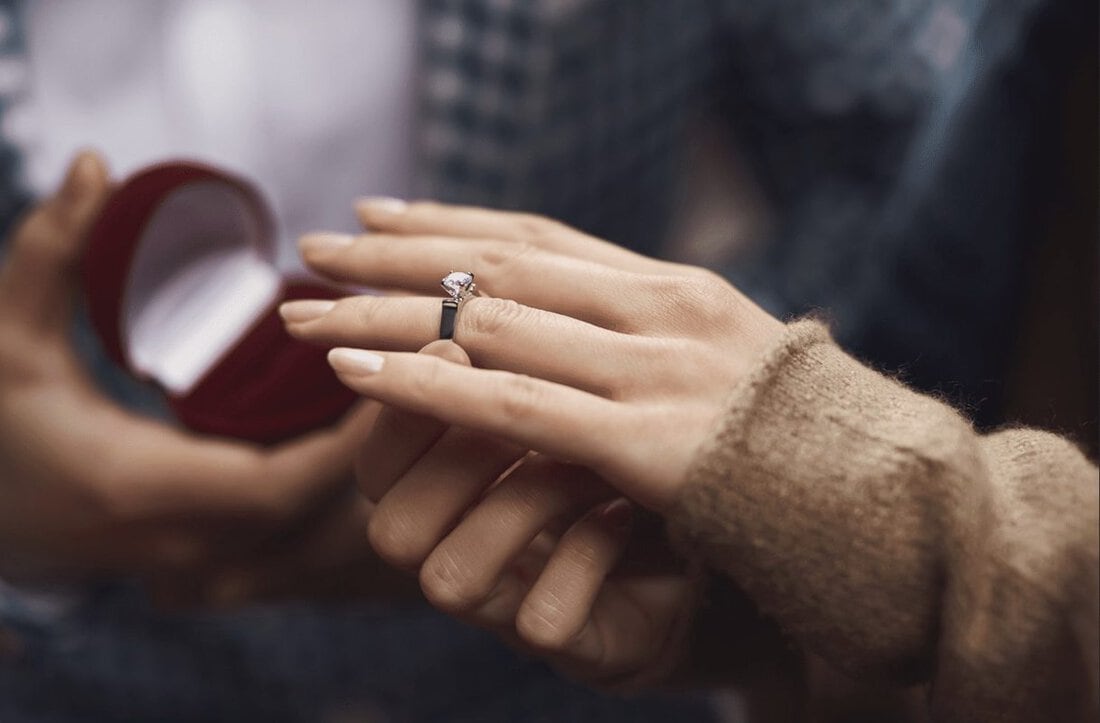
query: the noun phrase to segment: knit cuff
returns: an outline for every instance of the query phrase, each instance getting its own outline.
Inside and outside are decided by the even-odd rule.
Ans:
[[[911,447],[958,448],[944,440],[971,432],[951,409],[859,364],[836,346],[822,323],[807,319],[793,323],[731,395],[726,415],[700,451],[683,491],[668,516],[671,537],[680,550],[730,575],[766,614],[809,650],[823,651],[848,671],[872,668],[896,678],[918,679],[924,671],[905,669],[927,661],[936,621],[929,591],[937,589],[935,514],[925,514],[936,493],[918,482],[929,474]]]
[[[707,558],[710,551],[726,542],[726,532],[736,521],[726,516],[737,516],[739,511],[722,504],[723,490],[736,482],[730,475],[741,466],[739,457],[750,454],[744,447],[750,421],[756,408],[767,403],[768,392],[782,383],[788,366],[798,366],[798,358],[815,345],[833,343],[827,327],[815,319],[804,319],[789,324],[785,332],[762,357],[755,368],[729,395],[725,407],[728,411],[720,420],[710,436],[700,447],[678,500],[667,514],[669,535],[673,545],[689,558]]]

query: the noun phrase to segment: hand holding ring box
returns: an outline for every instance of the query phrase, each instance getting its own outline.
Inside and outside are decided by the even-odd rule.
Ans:
[[[215,168],[188,162],[173,162],[155,165],[130,177],[111,195],[89,233],[83,278],[91,323],[111,358],[134,375],[160,385],[179,420],[193,431],[272,444],[333,423],[349,409],[356,396],[336,380],[322,349],[291,339],[276,312],[279,303],[298,298],[338,298],[340,291],[305,279],[284,278],[276,264],[277,247],[272,214],[255,186]]]

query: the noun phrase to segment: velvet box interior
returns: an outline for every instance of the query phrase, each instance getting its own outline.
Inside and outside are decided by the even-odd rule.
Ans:
[[[289,338],[277,313],[278,303],[295,298],[337,298],[341,292],[309,280],[284,278],[276,265],[277,248],[272,215],[257,189],[245,181],[214,168],[187,162],[170,162],[151,167],[132,176],[113,193],[89,232],[83,277],[90,319],[109,356],[137,377],[160,385],[179,420],[194,431],[267,443],[282,441],[336,421],[350,406],[356,397],[338,382],[325,360],[325,350]]]

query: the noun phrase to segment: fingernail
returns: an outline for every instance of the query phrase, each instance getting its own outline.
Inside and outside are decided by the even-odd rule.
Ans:
[[[314,320],[323,316],[331,311],[336,305],[336,301],[326,300],[297,300],[283,303],[278,309],[280,316],[288,323],[302,323]]]
[[[376,373],[382,369],[385,357],[368,351],[358,349],[342,348],[334,348],[328,354],[328,359],[331,365],[337,372],[354,375],[363,375]]]
[[[312,233],[298,239],[298,249],[303,253],[308,253],[312,251],[338,251],[352,245],[355,241],[355,237],[345,233]]]
[[[605,505],[599,513],[600,519],[609,526],[618,531],[625,531],[629,529],[632,523],[633,515],[632,504],[624,498],[618,498]]]
[[[395,215],[400,214],[406,211],[408,207],[408,203],[404,200],[392,197],[380,197],[363,198],[358,201],[358,206],[362,209],[368,212],[384,215]]]

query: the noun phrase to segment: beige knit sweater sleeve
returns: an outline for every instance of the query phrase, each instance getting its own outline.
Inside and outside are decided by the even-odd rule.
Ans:
[[[735,581],[802,648],[848,675],[904,685],[927,683],[929,710],[938,721],[1023,721],[1098,720],[1098,472],[1073,446],[1055,435],[1020,428],[981,436],[953,409],[859,364],[836,347],[820,323],[804,321],[790,325],[783,339],[730,397],[728,413],[703,449],[670,522],[675,539]]]

